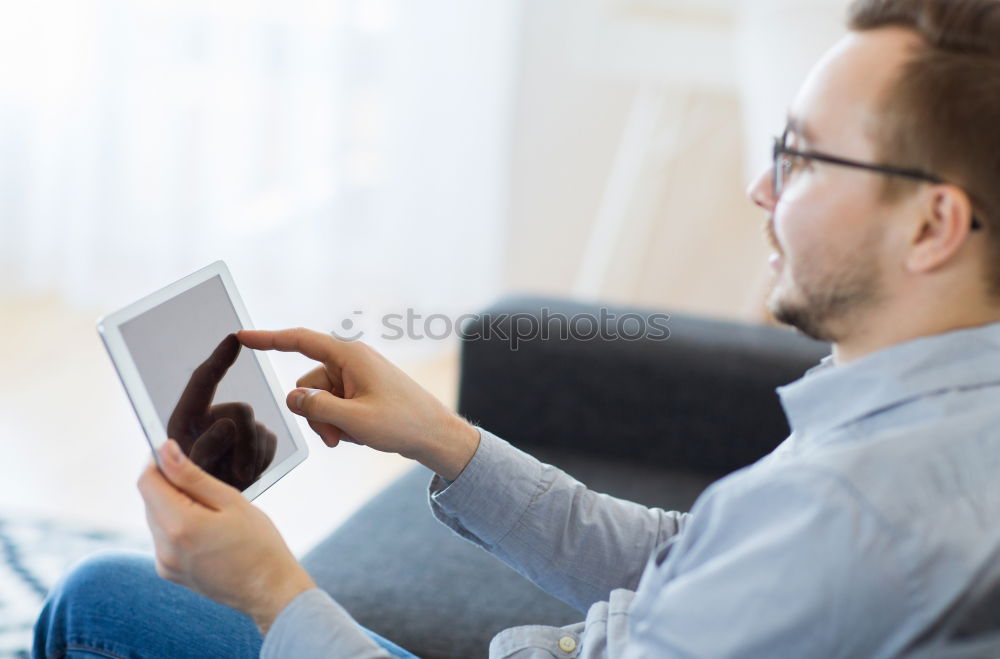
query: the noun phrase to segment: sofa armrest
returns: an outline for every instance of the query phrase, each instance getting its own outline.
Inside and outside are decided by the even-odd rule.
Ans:
[[[621,318],[626,314],[637,314],[652,327],[654,311],[593,305],[536,297],[513,297],[500,300],[463,327],[458,410],[463,416],[521,447],[585,452],[602,457],[648,462],[670,468],[722,474],[749,464],[773,449],[789,431],[774,387],[794,381],[829,352],[829,345],[812,341],[784,328],[752,325],[672,314],[666,322],[670,338],[611,339],[558,336],[559,322],[581,316]],[[554,322],[547,337],[538,332],[544,319]],[[586,318],[575,326],[586,327]]]

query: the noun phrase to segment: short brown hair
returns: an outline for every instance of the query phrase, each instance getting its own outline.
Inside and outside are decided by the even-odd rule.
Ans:
[[[856,32],[894,26],[913,30],[923,38],[923,44],[908,61],[882,101],[883,116],[878,127],[878,156],[893,165],[917,168],[960,186],[968,193],[993,249],[986,269],[991,294],[1000,298],[1000,0],[856,0],[849,9],[848,26]],[[910,186],[902,179],[887,179],[886,195],[896,199]]]

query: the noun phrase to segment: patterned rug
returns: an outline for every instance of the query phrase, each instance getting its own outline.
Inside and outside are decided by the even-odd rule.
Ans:
[[[0,658],[28,658],[30,654],[33,625],[48,591],[74,562],[94,552],[106,549],[130,549],[151,552],[149,540],[43,520],[0,514]]]

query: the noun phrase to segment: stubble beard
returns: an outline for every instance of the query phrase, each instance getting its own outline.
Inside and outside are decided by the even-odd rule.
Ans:
[[[881,300],[880,271],[874,250],[870,243],[825,272],[802,272],[797,279],[797,285],[794,289],[783,291],[777,281],[768,299],[768,308],[777,321],[795,328],[808,337],[821,341],[834,343],[841,341],[857,327],[862,313]]]

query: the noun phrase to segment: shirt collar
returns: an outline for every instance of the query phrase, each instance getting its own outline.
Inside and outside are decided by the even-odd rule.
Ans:
[[[916,339],[892,346],[845,365],[835,365],[829,356],[797,381],[777,389],[793,433],[815,435],[880,411],[931,393],[992,383],[1000,383],[1000,322]]]

